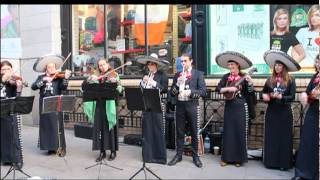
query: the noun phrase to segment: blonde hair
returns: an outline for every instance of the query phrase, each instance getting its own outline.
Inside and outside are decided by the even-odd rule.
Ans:
[[[319,5],[317,4],[312,6],[311,6],[308,12],[308,20],[309,30],[312,31],[314,30],[314,28],[311,23],[311,19],[313,14],[317,11],[320,11]]]
[[[273,19],[273,24],[274,28],[272,32],[270,33],[273,35],[277,33],[275,32],[279,29],[278,28],[276,24],[276,21],[279,16],[285,14],[288,16],[288,20],[290,23],[290,18],[288,10],[282,8],[278,9],[277,11],[275,11]],[[289,31],[289,25],[287,25],[285,32],[288,33]]]
[[[314,62],[314,67],[316,72],[318,73],[319,72],[316,66],[317,61],[319,61],[320,63],[320,59],[319,54],[318,54],[315,59]]]
[[[101,71],[99,67],[99,62],[103,61],[107,62],[105,63],[108,64],[109,67],[107,71],[111,70],[112,68],[110,64],[107,59],[103,58],[101,58],[97,61],[97,65],[98,75],[101,75]]]

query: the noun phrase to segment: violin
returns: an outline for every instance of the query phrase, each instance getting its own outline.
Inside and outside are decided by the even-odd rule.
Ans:
[[[131,61],[127,61],[126,63],[114,69],[110,68],[105,74],[98,77],[98,80],[100,80],[105,77],[107,77],[107,79],[114,78],[116,78],[118,75],[119,74],[115,71],[123,67],[128,65],[132,65],[132,62]]]
[[[18,80],[22,82],[22,84],[24,87],[28,87],[28,82],[22,80],[22,77],[18,75],[15,74],[13,75],[8,79],[14,81],[18,81]]]
[[[106,73],[98,77],[98,80],[100,80],[104,78],[108,78],[106,79],[109,80],[112,78],[116,78],[118,75],[118,73],[113,70],[115,69],[109,69]]]
[[[65,73],[67,72],[64,71],[60,71],[62,72],[57,72],[53,74],[50,74],[49,78],[50,77],[53,79],[51,80],[58,79],[64,79],[65,77]],[[73,73],[72,71],[71,73]]]

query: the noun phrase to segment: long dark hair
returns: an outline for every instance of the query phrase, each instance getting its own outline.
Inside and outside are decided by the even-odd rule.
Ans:
[[[12,69],[12,65],[9,61],[5,60],[3,61],[1,61],[1,65],[0,68],[6,65],[11,67]]]
[[[282,80],[281,84],[283,87],[287,87],[289,83],[289,82],[292,78],[290,74],[288,73],[287,66],[281,62],[280,61],[276,61],[275,64],[279,63],[283,65],[283,68],[280,74],[281,78],[282,76],[283,82]],[[270,87],[276,87],[277,84],[276,79],[277,74],[275,70],[275,66],[274,64],[273,71],[273,72],[269,82]]]

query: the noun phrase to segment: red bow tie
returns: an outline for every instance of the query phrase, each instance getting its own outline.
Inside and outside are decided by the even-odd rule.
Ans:
[[[239,75],[239,74],[232,73],[228,76],[228,80],[226,80],[230,82],[237,81],[241,78]]]
[[[189,80],[190,79],[192,75],[191,71],[190,71],[186,70],[188,71],[183,72],[186,73],[186,78]],[[182,71],[179,75],[180,78],[183,74],[183,73]]]
[[[318,76],[314,79],[313,83],[315,84],[319,84],[320,82],[320,75],[316,75]]]

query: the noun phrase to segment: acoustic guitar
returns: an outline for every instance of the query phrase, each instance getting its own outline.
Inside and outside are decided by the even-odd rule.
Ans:
[[[239,92],[239,90],[238,90],[234,92],[227,92],[223,93],[224,96],[226,100],[231,100],[235,98]],[[238,81],[234,82],[232,82],[226,86],[229,87],[237,87],[245,80],[245,76],[241,77]],[[257,68],[253,67],[254,68],[251,68],[248,72],[249,77],[251,75],[255,72],[257,72]]]

